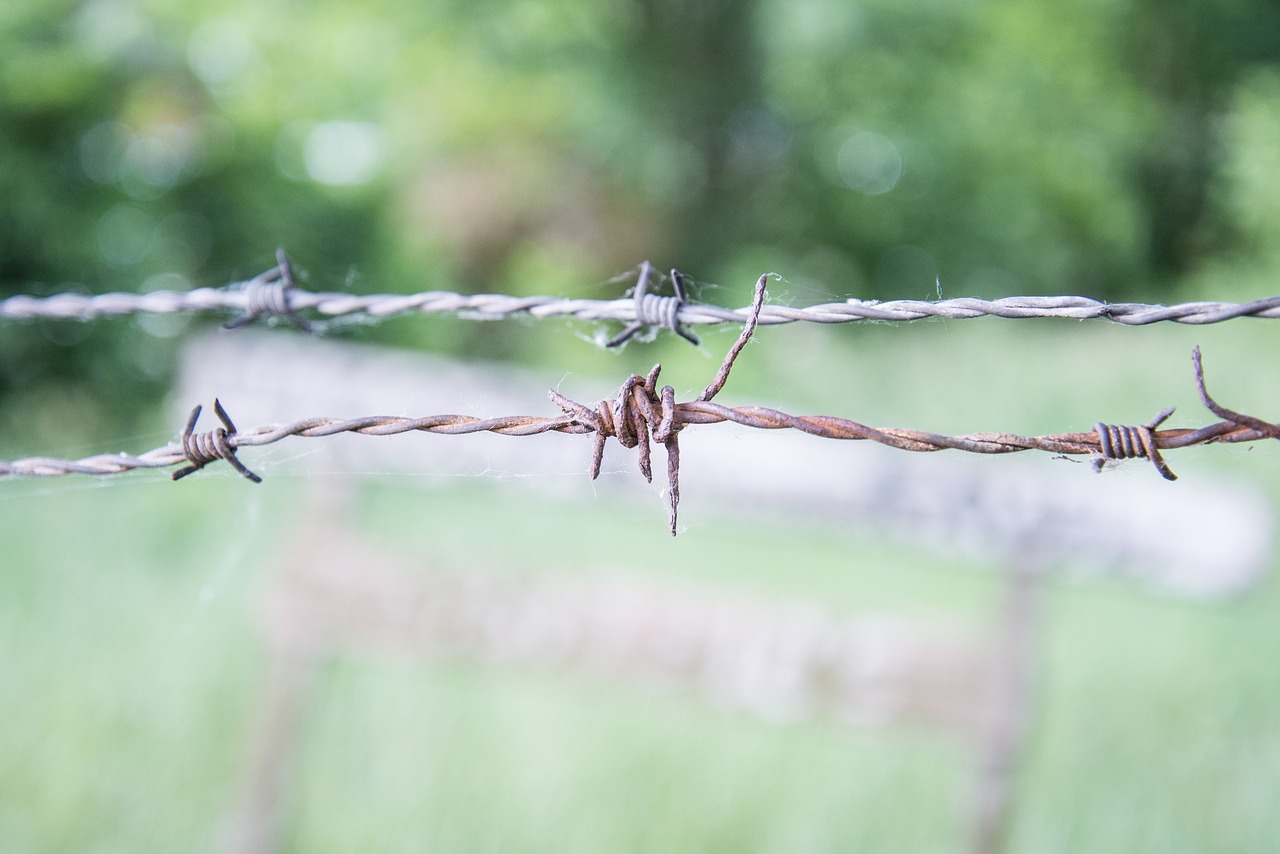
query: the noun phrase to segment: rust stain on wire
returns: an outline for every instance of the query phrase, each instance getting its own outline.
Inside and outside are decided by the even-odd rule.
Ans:
[[[606,443],[611,436],[624,447],[637,449],[639,469],[647,481],[652,479],[652,442],[663,444],[667,457],[667,496],[669,529],[676,535],[679,499],[680,432],[689,426],[728,422],[762,430],[795,429],[820,438],[871,441],[901,450],[919,452],[954,450],[980,454],[1004,454],[1035,450],[1061,455],[1091,455],[1098,470],[1108,461],[1136,458],[1148,459],[1164,479],[1176,480],[1161,452],[1211,443],[1242,443],[1280,437],[1280,426],[1224,407],[1208,394],[1199,347],[1192,352],[1195,380],[1202,403],[1222,421],[1199,428],[1158,429],[1174,412],[1167,408],[1145,425],[1121,426],[1098,423],[1092,431],[1030,437],[1001,431],[951,436],[904,428],[875,428],[844,418],[822,415],[801,416],[761,406],[728,407],[713,401],[726,385],[734,365],[762,318],[768,275],[760,276],[745,326],[710,383],[693,401],[677,402],[672,386],[656,387],[661,368],[658,364],[646,376],[632,375],[622,385],[617,395],[590,408],[551,389],[548,396],[562,411],[557,417],[511,416],[484,419],[450,414],[424,417],[372,416],[348,420],[320,417],[238,431],[219,400],[213,406],[222,426],[201,434],[194,431],[202,408],[194,408],[179,441],[140,455],[108,454],[73,460],[38,457],[0,463],[0,476],[45,477],[71,474],[112,475],[138,469],[184,466],[172,475],[176,481],[222,459],[252,482],[261,480],[235,456],[238,449],[272,444],[292,436],[315,438],[347,433],[380,436],[417,432],[451,435],[490,432],[513,436],[529,436],[552,432],[594,435],[590,466],[592,479],[599,475]]]

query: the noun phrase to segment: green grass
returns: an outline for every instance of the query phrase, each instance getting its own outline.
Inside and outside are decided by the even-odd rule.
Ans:
[[[325,667],[305,722],[287,830],[288,850],[712,851],[953,850],[966,834],[965,804],[977,765],[972,747],[954,735],[909,728],[857,733],[820,723],[776,728],[676,697],[657,697],[628,687],[464,665],[352,656]],[[296,520],[305,482],[276,479],[257,496],[231,477],[209,477],[183,490],[156,482],[8,496],[0,522],[4,542],[20,545],[0,577],[0,688],[10,700],[0,740],[0,833],[10,851],[191,850],[211,841],[240,783],[267,660],[251,618],[254,603],[278,556],[280,530]],[[1157,599],[1117,584],[1055,583],[1047,607],[1040,716],[1023,779],[1015,851],[1266,851],[1276,829],[1269,793],[1280,773],[1280,679],[1265,652],[1277,643],[1272,586],[1236,604],[1210,606]],[[730,522],[671,542],[660,521],[644,526],[615,508],[507,502],[502,484],[468,483],[445,492],[370,487],[360,505],[359,526],[394,550],[431,562],[578,574],[658,574],[775,597],[819,596],[835,608],[933,614],[973,625],[992,620],[999,591],[992,575],[972,567],[936,565],[892,545],[819,536],[800,564],[787,565],[788,532]],[[504,538],[477,535],[493,519],[503,520]],[[610,546],[625,538],[651,565]],[[573,538],[570,555],[556,541]]]
[[[918,727],[856,732],[823,722],[777,728],[678,696],[502,668],[350,655],[324,666],[302,725],[285,832],[289,851],[717,852],[964,851],[977,755],[960,736]],[[208,850],[238,794],[269,663],[254,610],[307,506],[310,480],[271,474],[260,488],[213,468],[176,486],[153,474],[115,481],[0,482],[0,697],[0,839],[6,852]],[[1210,604],[1161,599],[1120,581],[1056,581],[1047,590],[1037,720],[1021,779],[1011,851],[1270,852],[1277,834],[1273,795],[1280,776],[1280,674],[1269,653],[1280,644],[1276,586],[1270,582],[1237,602]],[[603,500],[561,504],[542,495],[538,481],[469,479],[425,491],[396,482],[362,486],[349,511],[353,528],[422,564],[605,577],[651,577],[771,599],[816,599],[839,611],[889,611],[976,626],[994,625],[1002,590],[995,572],[959,560],[946,562],[865,534],[856,538],[759,519],[721,518],[686,493],[690,530],[672,541],[657,497],[637,483],[635,504]],[[865,328],[838,339],[849,365],[875,357],[872,367],[824,384],[804,370],[786,380],[777,364],[806,357],[773,333],[745,357],[763,360],[722,396],[768,401],[775,379],[808,410],[931,429],[1087,429],[1095,420],[1141,419],[1170,402],[1190,424],[1209,420],[1196,411],[1185,354],[1192,340],[1203,342],[1215,392],[1229,405],[1266,415],[1270,389],[1248,368],[1267,344],[1256,332],[1120,330],[1091,325],[1028,342],[993,324]],[[1188,490],[1202,473],[1223,470],[1250,477],[1274,494],[1280,478],[1274,449],[1208,448],[1169,457]],[[697,383],[710,360],[694,354],[672,368]],[[961,386],[978,365],[988,379]]]

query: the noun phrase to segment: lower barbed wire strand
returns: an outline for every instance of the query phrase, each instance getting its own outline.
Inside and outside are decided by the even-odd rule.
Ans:
[[[633,376],[623,386],[618,397],[589,408],[551,389],[549,396],[563,412],[554,417],[520,415],[484,419],[472,416],[446,414],[415,418],[400,416],[369,416],[355,419],[309,418],[282,425],[265,425],[238,432],[217,400],[214,407],[224,424],[223,454],[210,436],[192,444],[193,428],[201,408],[194,409],[184,432],[186,443],[172,443],[140,455],[102,454],[77,460],[37,457],[0,462],[0,476],[45,477],[73,474],[113,475],[136,469],[160,468],[226,459],[238,448],[264,446],[292,437],[317,438],[349,433],[383,437],[413,432],[453,435],[490,432],[519,437],[553,432],[595,435],[596,467],[608,437],[618,438],[633,447],[651,437],[664,443],[689,426],[725,423],[766,430],[794,429],[820,438],[870,441],[911,452],[959,451],[980,454],[1002,454],[1037,451],[1066,455],[1095,455],[1107,460],[1151,456],[1151,452],[1215,443],[1248,443],[1280,436],[1280,427],[1221,407],[1207,394],[1198,348],[1193,357],[1198,388],[1217,414],[1227,413],[1228,419],[1200,428],[1155,429],[1173,413],[1170,408],[1142,427],[1117,427],[1099,423],[1093,432],[1027,436],[1006,432],[978,433],[953,436],[902,428],[875,428],[841,417],[823,415],[801,416],[762,406],[728,407],[706,399],[677,403],[670,385],[656,391],[659,365],[646,377]],[[725,360],[728,367],[742,348],[736,345]],[[722,365],[716,389],[727,379],[727,367]],[[751,334],[746,328],[740,342]]]
[[[833,416],[797,416],[760,406],[732,408],[709,402],[675,403],[673,424],[678,429],[726,422],[765,430],[796,429],[819,438],[873,442],[912,452],[956,451],[992,455],[1037,451],[1070,455],[1101,454],[1102,448],[1096,433],[1073,432],[1032,437],[1009,433],[980,433],[952,436],[901,428],[878,429]],[[456,415],[421,417],[379,416],[354,419],[312,418],[283,425],[263,425],[226,436],[232,448],[268,446],[288,438],[321,438],[346,433],[385,437],[414,432],[454,435],[489,432],[518,437],[554,432],[570,434],[596,434],[598,430],[574,417],[513,416],[487,419]],[[102,454],[76,460],[36,457],[0,462],[0,476],[39,477],[78,473],[115,474],[135,469],[171,467],[188,461],[181,443],[172,443],[140,455]],[[1153,432],[1156,446],[1165,450],[1214,443],[1246,443],[1271,438],[1267,433],[1229,422],[1219,422],[1197,430],[1183,428]]]
[[[456,415],[415,418],[380,416],[346,420],[311,418],[287,425],[258,427],[242,432],[215,430],[196,441],[187,436],[182,444],[170,444],[139,456],[101,455],[72,461],[40,457],[0,463],[0,476],[45,477],[74,474],[101,475],[119,474],[135,469],[169,467],[185,463],[174,479],[190,474],[217,460],[224,460],[249,480],[260,480],[235,457],[238,448],[271,444],[289,437],[321,438],[347,432],[380,437],[418,431],[446,435],[491,432],[512,436],[530,436],[550,432],[594,435],[591,465],[592,478],[598,476],[608,436],[616,437],[619,424],[632,419],[624,445],[640,448],[640,468],[646,479],[650,479],[649,439],[661,441],[667,453],[669,531],[673,537],[678,533],[680,431],[696,424],[729,423],[760,429],[796,429],[820,438],[872,441],[906,451],[923,452],[954,450],[983,454],[1005,454],[1036,450],[1062,455],[1089,455],[1120,458],[1114,437],[1104,440],[1098,432],[1030,437],[1007,433],[985,433],[951,436],[898,428],[879,429],[831,416],[798,416],[762,407],[729,408],[707,401],[672,403],[674,394],[667,385],[658,396],[659,408],[635,406],[606,420],[604,405],[595,413],[562,397],[564,413],[557,417],[519,416],[485,419]],[[1167,470],[1155,449],[1219,442],[1245,442],[1271,438],[1271,434],[1228,421],[1197,430],[1150,431],[1146,454],[1164,475]],[[655,394],[637,377],[645,394]],[[1129,441],[1128,450],[1144,450]]]

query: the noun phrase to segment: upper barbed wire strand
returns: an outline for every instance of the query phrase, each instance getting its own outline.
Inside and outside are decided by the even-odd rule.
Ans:
[[[1195,302],[1169,306],[1138,303],[1110,303],[1080,296],[1023,296],[987,300],[972,298],[879,301],[853,299],[804,307],[767,305],[758,314],[758,323],[765,326],[799,322],[832,324],[865,321],[905,322],[933,318],[955,320],[989,316],[1018,319],[1030,318],[1101,319],[1133,327],[1161,322],[1203,325],[1246,317],[1280,319],[1280,295],[1245,303]],[[331,292],[310,292],[291,286],[286,307],[293,313],[308,311],[329,319],[354,314],[377,320],[405,314],[452,314],[479,319],[502,319],[519,316],[642,323],[634,297],[606,300],[494,294],[466,295],[445,290],[418,293],[356,295]],[[256,289],[248,286],[281,269],[279,265],[255,278],[218,288],[198,288],[188,291],[156,291],[148,293],[60,294],[42,297],[21,294],[0,300],[0,319],[23,320],[49,319],[80,320],[139,314],[159,315],[186,312],[220,312],[245,316],[255,312]],[[752,317],[752,308],[731,309],[685,302],[674,313],[671,325],[743,324]]]

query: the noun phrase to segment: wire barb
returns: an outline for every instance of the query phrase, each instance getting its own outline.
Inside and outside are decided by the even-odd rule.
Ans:
[[[1201,401],[1212,413],[1226,421],[1251,429],[1267,437],[1280,439],[1280,426],[1224,407],[1217,403],[1209,394],[1206,387],[1200,347],[1193,347],[1192,358],[1197,388]]]
[[[695,346],[700,346],[700,339],[685,328],[680,319],[680,310],[687,302],[684,274],[672,267],[670,274],[675,292],[675,296],[660,296],[646,292],[654,269],[648,260],[642,262],[633,294],[635,320],[630,323],[617,335],[607,341],[604,347],[611,348],[619,347],[647,328],[658,327],[671,330]]]
[[[242,315],[224,324],[223,329],[230,330],[240,328],[263,316],[283,318],[304,332],[315,332],[314,327],[297,313],[291,303],[291,295],[296,285],[292,265],[283,249],[279,248],[276,252],[277,266],[245,282],[242,287],[245,293],[246,305]]]
[[[1154,431],[1174,413],[1175,407],[1167,407],[1145,425],[1131,426],[1108,425],[1100,422],[1093,427],[1098,439],[1099,451],[1093,462],[1094,471],[1101,472],[1108,461],[1136,458],[1149,459],[1163,478],[1170,481],[1176,481],[1177,477],[1166,464],[1158,447]]]
[[[217,398],[214,403],[215,414],[224,426],[203,433],[195,433],[194,429],[202,411],[202,406],[198,405],[192,410],[181,437],[182,452],[189,465],[171,474],[171,480],[177,481],[201,469],[206,465],[219,459],[227,461],[241,476],[255,483],[261,483],[261,478],[246,467],[236,456],[236,447],[233,443],[237,433],[235,426]]]
[[[753,334],[765,302],[767,282],[770,274],[764,274],[758,280],[755,288],[752,306],[742,332],[728,353],[715,377],[697,399],[700,402],[708,402],[722,390],[727,381],[731,369],[738,356]]]

